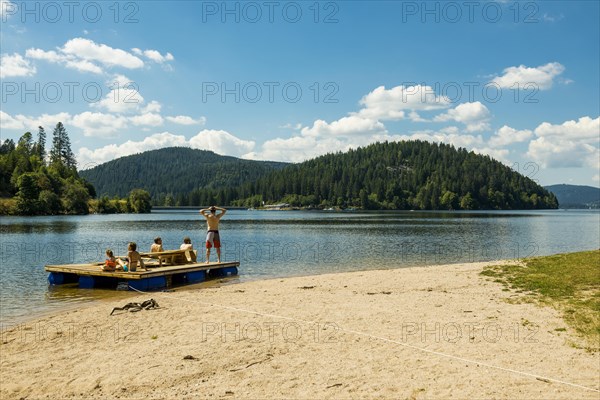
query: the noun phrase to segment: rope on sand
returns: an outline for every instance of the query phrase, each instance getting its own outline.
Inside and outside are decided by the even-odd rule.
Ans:
[[[143,310],[148,310],[158,308],[160,308],[158,304],[154,299],[150,299],[145,301],[141,303],[128,303],[122,307],[115,307],[110,314],[111,316],[116,311],[122,311],[137,312]]]

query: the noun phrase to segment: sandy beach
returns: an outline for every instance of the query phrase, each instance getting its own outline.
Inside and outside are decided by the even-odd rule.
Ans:
[[[111,301],[38,319],[2,332],[0,370],[1,399],[89,399],[297,398],[302,399],[329,398],[460,399],[598,399],[600,395],[600,356],[571,346],[574,335],[556,310],[528,303],[512,304],[505,300],[518,295],[478,274],[487,262],[389,270],[346,273],[257,281],[198,290],[141,294],[129,301],[157,300],[160,309],[110,314],[114,307],[122,306],[126,301]]]

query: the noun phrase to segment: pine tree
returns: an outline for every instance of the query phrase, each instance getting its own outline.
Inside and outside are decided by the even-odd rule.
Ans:
[[[28,156],[30,155],[33,148],[32,135],[30,132],[27,132],[23,134],[19,140],[18,145],[27,155]]]
[[[36,177],[34,173],[26,173],[19,176],[17,185],[19,190],[16,197],[17,203],[16,205],[18,213],[24,215],[35,215],[40,211],[39,208],[38,198],[40,191],[36,181]]]
[[[42,161],[44,161],[46,154],[45,146],[46,142],[46,134],[44,129],[41,125],[38,128],[38,138],[37,142],[35,146],[36,152]]]
[[[50,166],[56,169],[64,177],[73,176],[77,176],[76,165],[76,161],[73,153],[71,149],[70,141],[66,130],[61,122],[58,122],[53,132],[53,145],[50,154]]]

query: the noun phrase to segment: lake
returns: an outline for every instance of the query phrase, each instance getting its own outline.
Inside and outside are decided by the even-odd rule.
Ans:
[[[222,221],[220,230],[223,247],[223,261],[239,260],[241,264],[239,277],[228,279],[232,283],[250,280],[361,270],[399,268],[415,266],[506,259],[594,249],[600,248],[600,212],[591,210],[444,212],[337,212],[315,211],[260,211],[230,210]],[[161,236],[165,250],[179,248],[184,236],[189,236],[202,257],[206,224],[196,210],[162,210],[142,215],[133,214],[31,217],[1,217],[0,222],[1,241],[0,252],[0,325],[9,326],[39,314],[77,306],[81,303],[109,298],[129,297],[131,293],[105,289],[85,290],[70,286],[49,287],[43,265],[103,261],[105,249],[110,247],[118,255],[125,255],[128,241],[137,241],[139,251],[148,251],[154,237]],[[220,282],[210,282],[201,285],[214,285]]]

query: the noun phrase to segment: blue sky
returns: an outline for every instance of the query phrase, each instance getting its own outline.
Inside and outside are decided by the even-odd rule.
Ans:
[[[489,155],[544,184],[567,183],[599,186],[600,141],[600,18],[599,1],[472,2],[400,1],[247,2],[157,1],[133,2],[24,2],[1,0],[2,105],[0,124],[2,139],[15,138],[42,125],[50,132],[58,120],[66,125],[81,169],[129,154],[169,146],[187,146],[245,158],[298,162],[325,153],[385,140],[419,139],[449,143]]]

